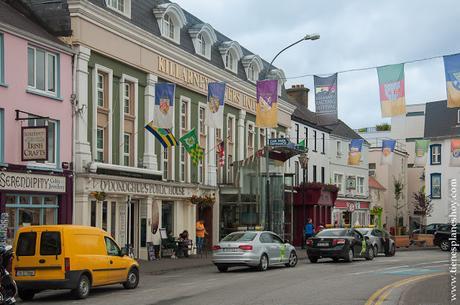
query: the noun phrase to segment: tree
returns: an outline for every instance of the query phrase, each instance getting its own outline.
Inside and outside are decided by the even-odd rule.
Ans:
[[[425,193],[425,189],[423,186],[418,192],[414,192],[413,194],[414,214],[418,214],[422,217],[422,221],[420,221],[420,233],[422,233],[422,222],[426,222],[426,217],[431,215],[432,209],[433,208],[432,203],[432,199],[428,196]]]
[[[400,210],[406,205],[404,201],[400,203],[400,201],[403,197],[404,183],[403,185],[402,178],[395,179],[393,176],[394,196],[396,202],[394,207],[396,211],[395,218],[395,235],[399,235],[399,229],[398,231]]]
[[[380,123],[382,124],[377,124],[376,126],[376,130],[379,131],[390,131],[391,129],[391,125],[387,123]]]

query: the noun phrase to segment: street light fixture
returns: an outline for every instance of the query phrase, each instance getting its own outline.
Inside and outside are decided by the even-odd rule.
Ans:
[[[269,169],[269,148],[268,143],[269,145],[268,134],[268,128],[265,128],[266,142],[265,148],[266,168],[266,208],[267,214],[266,216],[268,220],[268,227],[270,231],[273,231],[273,225],[271,208],[270,199],[270,192],[269,188],[270,184]],[[277,53],[271,61],[267,70],[264,75],[264,79],[267,79],[270,72],[272,68],[273,63],[279,55],[288,49],[297,44],[303,41],[308,40],[316,40],[320,38],[320,35],[316,33],[312,34],[307,34],[302,38],[295,42],[287,46]]]

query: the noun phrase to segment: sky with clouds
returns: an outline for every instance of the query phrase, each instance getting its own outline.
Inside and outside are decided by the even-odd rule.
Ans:
[[[318,33],[322,36],[320,40],[303,42],[286,51],[276,59],[274,65],[283,69],[287,78],[287,88],[294,84],[302,84],[311,89],[313,85],[313,76],[294,78],[306,74],[324,74],[364,67],[373,67],[456,53],[460,53],[460,27],[458,23],[460,8],[456,0],[388,0],[382,1],[360,0],[323,0],[319,1],[305,0],[174,0],[183,8],[248,49],[268,61],[281,49],[307,34]],[[381,117],[379,99],[377,74],[375,69],[363,71],[340,73],[338,83],[339,117],[354,128],[374,126],[379,123],[390,121]],[[442,57],[405,65],[406,103],[413,104],[446,99],[444,69]],[[310,110],[314,111],[314,97],[310,91]]]

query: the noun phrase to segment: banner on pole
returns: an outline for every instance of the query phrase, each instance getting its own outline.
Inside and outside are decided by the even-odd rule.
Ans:
[[[460,165],[460,138],[455,138],[457,139],[451,139],[451,149],[450,166],[457,167],[459,167]]]
[[[405,92],[404,69],[404,64],[396,64],[394,65],[390,65],[377,68],[379,83],[380,98],[381,104],[382,117],[390,117],[402,115],[405,115],[406,110],[405,103]]]
[[[192,162],[194,165],[198,165],[199,161],[204,157],[204,151],[199,145],[197,134],[195,128],[194,128],[191,130],[179,139],[179,140],[182,144],[187,152],[191,157]]]
[[[391,165],[393,161],[394,149],[395,149],[396,141],[394,140],[383,140],[382,143],[382,150],[381,161],[381,165]]]
[[[336,73],[331,76],[325,77],[314,76],[315,98],[316,113],[321,124],[326,124],[336,122],[338,118],[337,95],[337,84],[338,74]]]
[[[423,167],[426,165],[427,159],[427,153],[429,144],[429,140],[416,140],[415,147],[415,155],[414,166],[417,167]]]
[[[364,140],[362,139],[352,139],[350,145],[349,144],[349,149],[348,164],[351,165],[360,165],[362,147]]]
[[[206,125],[212,128],[217,128],[222,129],[223,123],[223,111],[224,107],[225,87],[225,83],[219,82],[208,83],[207,109],[206,107]]]
[[[257,81],[257,93],[256,116],[256,127],[263,128],[273,128],[277,127],[278,115],[278,105],[277,101],[278,93],[278,80],[264,80],[262,81]]]
[[[447,98],[447,106],[449,108],[455,108],[460,107],[460,54],[454,54],[456,55],[443,56],[444,62],[446,80]]]
[[[172,128],[174,119],[173,115],[175,91],[175,84],[171,83],[157,83],[155,86],[155,99],[154,112],[153,125],[157,127],[164,128]]]

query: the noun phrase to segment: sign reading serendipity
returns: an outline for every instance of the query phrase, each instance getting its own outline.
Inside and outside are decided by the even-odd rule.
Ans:
[[[65,177],[59,176],[38,175],[12,172],[0,172],[0,190],[28,191],[50,192],[55,193],[66,193],[66,181]]]
[[[22,155],[21,157],[22,161],[44,161],[48,160],[48,130],[47,126],[35,126],[33,127],[22,127]]]

